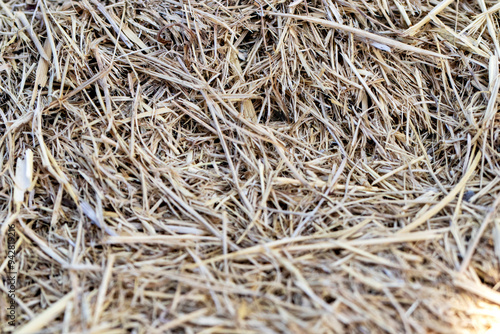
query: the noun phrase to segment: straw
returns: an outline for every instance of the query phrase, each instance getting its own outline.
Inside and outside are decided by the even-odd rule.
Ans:
[[[0,332],[63,333],[481,333],[493,332],[500,321],[500,148],[499,4],[491,0],[376,1],[328,0],[156,1],[0,1],[0,254],[0,273],[3,277]],[[14,301],[17,322],[9,324],[4,307]],[[11,271],[15,271],[15,295],[9,299]]]

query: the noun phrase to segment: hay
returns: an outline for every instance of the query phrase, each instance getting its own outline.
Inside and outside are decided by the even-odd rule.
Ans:
[[[31,3],[0,0],[0,237],[2,254],[6,254],[8,225],[16,225],[17,325],[6,323],[8,298],[1,298],[2,330],[20,333],[164,333],[483,333],[500,325],[500,199],[499,54],[499,4],[486,0],[268,1],[39,1]],[[4,281],[8,266],[7,256],[0,263]]]

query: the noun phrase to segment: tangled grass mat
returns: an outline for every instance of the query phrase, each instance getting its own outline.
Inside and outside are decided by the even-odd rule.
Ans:
[[[32,333],[482,333],[500,333],[500,221],[499,10],[497,0],[316,0],[278,1],[274,0],[58,1],[43,0],[28,2],[0,0],[0,220],[1,324],[3,332]]]

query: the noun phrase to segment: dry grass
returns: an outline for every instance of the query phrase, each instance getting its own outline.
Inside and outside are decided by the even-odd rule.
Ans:
[[[7,224],[17,225],[18,333],[453,333],[483,333],[500,321],[500,192],[499,37],[500,5],[491,0],[422,0],[208,1],[178,0],[156,1],[42,1],[33,2],[0,1],[0,191],[1,253],[5,254]],[[20,160],[30,148],[33,153],[33,178],[29,181],[29,153],[25,164]],[[0,316],[5,319],[6,300],[1,298]],[[0,271],[6,272],[7,259],[2,257]],[[2,321],[4,331],[15,329]]]

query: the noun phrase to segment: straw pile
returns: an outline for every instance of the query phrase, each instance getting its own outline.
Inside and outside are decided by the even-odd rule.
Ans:
[[[500,325],[500,220],[498,209],[500,189],[499,44],[499,3],[486,0],[394,0],[230,1],[86,1],[0,1],[0,210],[2,255],[6,253],[6,225],[15,223],[17,236],[17,326],[5,323],[7,301],[2,297],[0,313],[4,331],[48,333],[430,333],[483,333]],[[1,271],[6,272],[6,258],[2,258]]]

